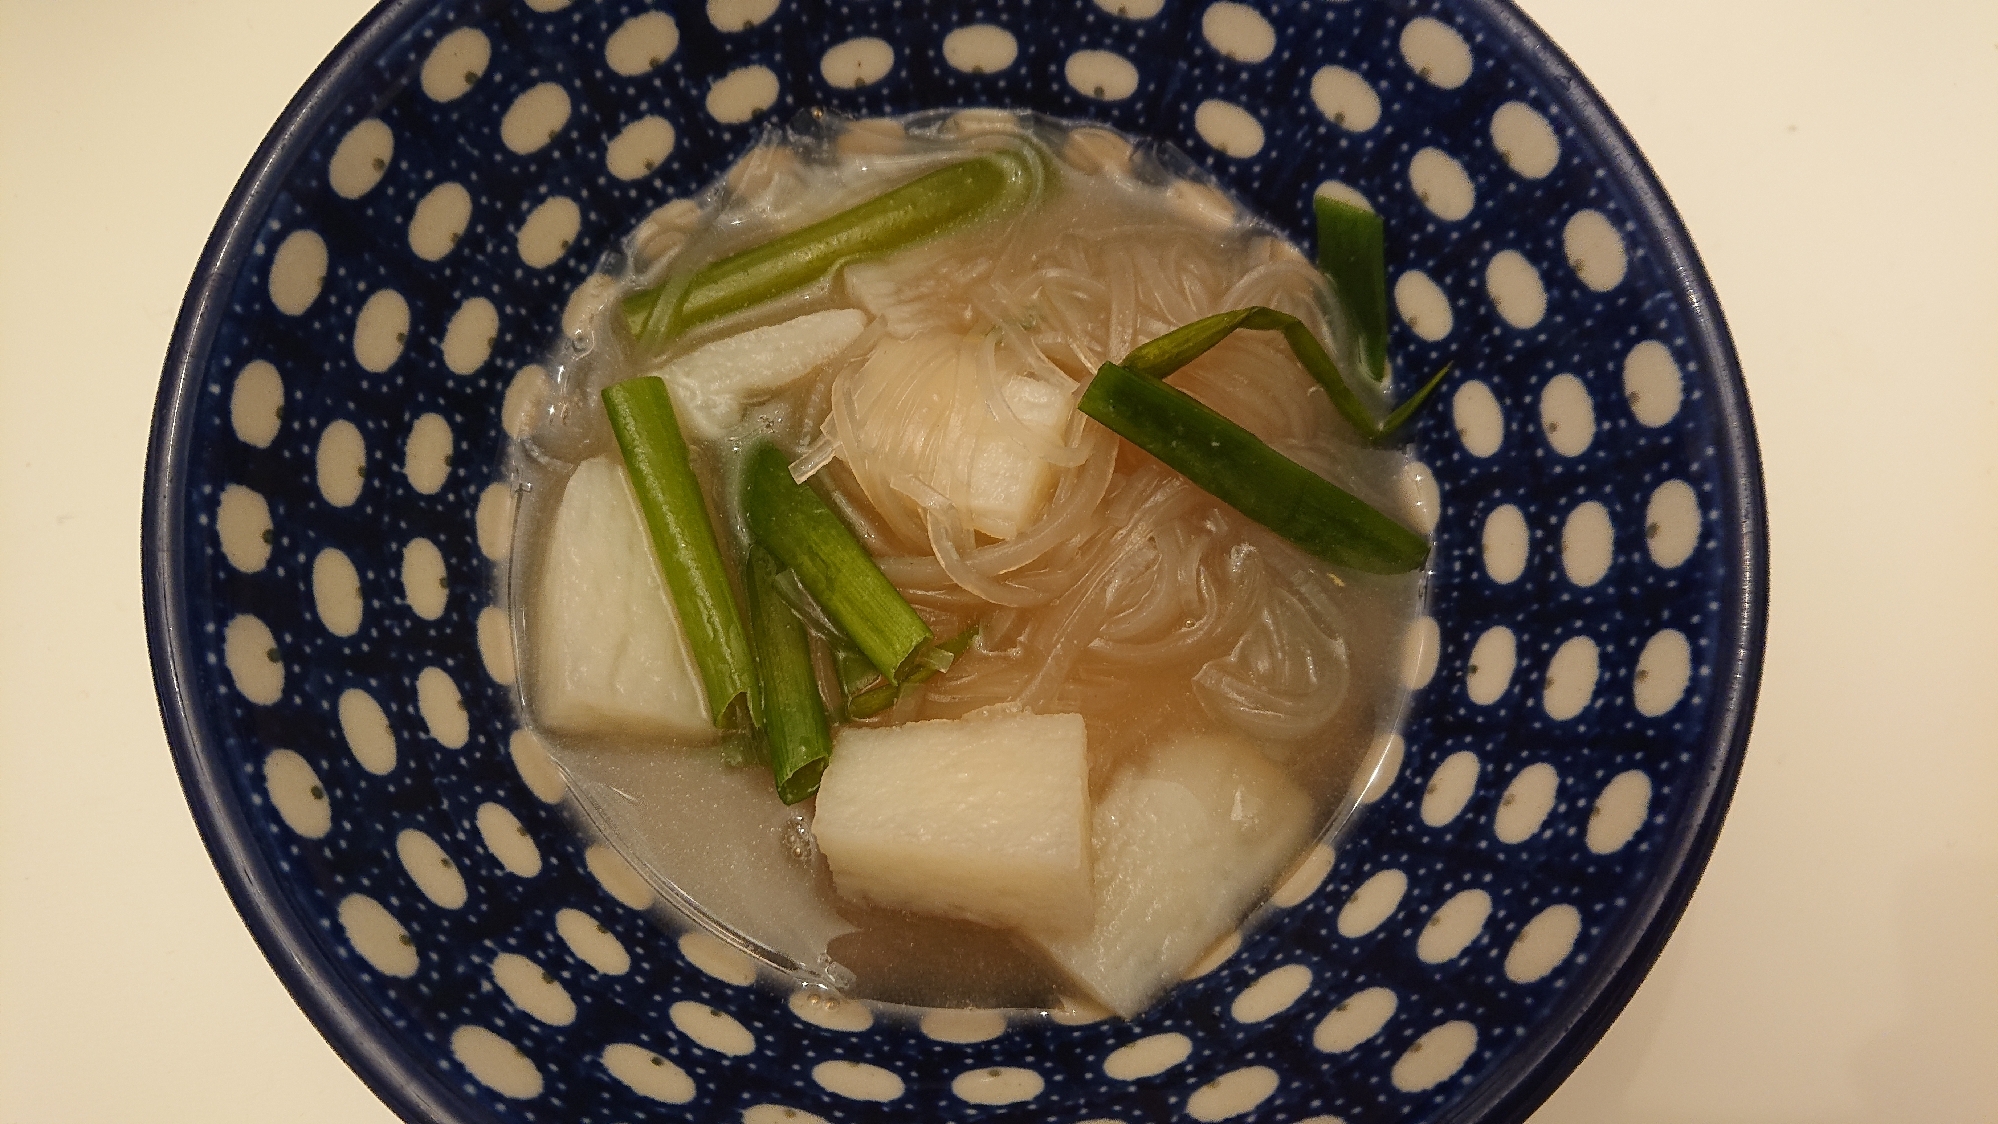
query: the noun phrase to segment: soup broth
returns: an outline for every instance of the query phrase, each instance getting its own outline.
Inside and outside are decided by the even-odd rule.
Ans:
[[[916,1005],[1040,1008],[1095,1002],[1132,1014],[1254,908],[1314,839],[1343,819],[1401,715],[1400,651],[1421,596],[1421,573],[1381,576],[1329,568],[1074,409],[1099,366],[1202,316],[1259,304],[1299,317],[1349,371],[1355,346],[1334,294],[1311,261],[1174,153],[1140,146],[1104,129],[1026,116],[973,111],[893,120],[813,120],[761,143],[701,197],[665,205],[632,235],[593,308],[579,304],[554,358],[549,394],[516,446],[509,469],[521,486],[511,593],[526,720],[564,771],[592,826],[656,887],[701,922],[786,972],[853,997]],[[664,377],[737,587],[746,528],[737,500],[746,455],[769,442],[840,516],[937,638],[964,642],[950,666],[869,717],[841,719],[833,625],[791,585],[836,722],[822,798],[785,806],[752,738],[682,719],[634,719],[594,707],[574,680],[624,674],[616,651],[593,673],[578,645],[628,626],[636,611],[572,607],[599,587],[657,599],[657,580],[561,585],[588,568],[565,535],[607,536],[576,512],[590,465],[619,452],[598,395],[614,382],[652,373]],[[865,731],[907,729],[942,738],[1009,719],[1079,715],[1082,813],[1091,824],[1081,919],[1049,933],[947,908],[925,911],[863,882],[815,822],[843,770],[859,770]],[[662,286],[671,300],[705,266],[984,153],[1022,153],[1035,172],[1029,201],[887,252],[845,261],[816,283],[688,327],[657,347],[637,344],[622,298]],[[1237,332],[1172,376],[1171,383],[1382,512],[1413,526],[1401,455],[1360,440],[1274,332]],[[1153,981],[1090,982],[1090,967],[1150,941],[1144,925],[1111,919],[1191,902],[1209,919],[1158,939],[1201,945],[1160,956]],[[663,640],[657,666],[688,668],[681,640]],[[1192,822],[1220,824],[1225,845],[1189,836]],[[550,616],[603,611],[605,623],[566,625]]]

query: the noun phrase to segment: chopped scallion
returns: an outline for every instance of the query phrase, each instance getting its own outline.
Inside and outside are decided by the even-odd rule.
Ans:
[[[794,481],[789,473],[788,458],[776,446],[764,445],[748,455],[743,485],[744,514],[753,538],[785,564],[830,620],[858,647],[885,679],[899,684],[919,652],[932,640],[932,632],[880,570],[859,540],[809,486]]]
[[[1376,384],[1385,380],[1388,324],[1383,220],[1373,211],[1330,198],[1314,198],[1318,234],[1317,265],[1333,284],[1336,294],[1352,319],[1357,334],[1365,372]]]
[[[1418,568],[1429,554],[1427,541],[1335,485],[1280,454],[1252,434],[1163,380],[1108,363],[1102,366],[1078,404],[1081,410],[1182,474],[1199,487],[1327,563],[1371,573],[1398,573]]]
[[[601,394],[648,529],[657,561],[700,672],[713,721],[720,727],[752,725],[758,703],[754,664],[716,538],[666,387],[660,379],[644,376],[613,384]]]
[[[752,544],[748,551],[746,584],[762,700],[763,726],[777,791],[784,804],[795,804],[814,794],[831,751],[830,733],[813,666],[808,635],[803,623],[776,589],[781,564],[763,547]]]
[[[876,676],[869,676],[870,683],[848,690],[847,699],[848,714],[854,719],[865,719],[886,710],[916,687],[931,678],[946,671],[968,648],[978,634],[978,626],[974,624],[950,639],[926,648],[918,657],[918,665],[911,670],[899,686]]]

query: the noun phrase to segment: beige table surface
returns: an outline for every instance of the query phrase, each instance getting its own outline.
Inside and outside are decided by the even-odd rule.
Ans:
[[[1718,851],[1679,931],[1634,1001],[1535,1124],[1998,1122],[1998,3],[1532,0],[1524,6],[1570,52],[1636,137],[1694,232],[1737,337],[1766,457],[1774,572],[1767,668],[1749,758]],[[162,355],[192,265],[237,174],[292,92],[368,5],[364,0],[0,0],[0,1122],[360,1122],[391,1116],[325,1045],[267,968],[224,894],[181,798],[151,691],[141,620],[137,536],[144,443]]]

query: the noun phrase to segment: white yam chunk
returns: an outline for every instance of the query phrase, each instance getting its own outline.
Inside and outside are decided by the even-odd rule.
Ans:
[[[1064,970],[1097,1001],[1128,1018],[1146,1006],[1261,900],[1310,839],[1316,821],[1308,796],[1242,738],[1189,734],[1171,740],[1116,778],[1094,814],[1094,923],[1085,934],[1029,932]]]
[[[1088,924],[1091,909],[1090,836],[1085,726],[1080,715],[1004,714],[874,728],[849,727],[839,733],[818,794],[813,830],[840,895],[874,904],[1009,927],[1082,931]]]
[[[1049,499],[1056,484],[1056,467],[995,426],[986,424],[975,440],[966,504],[972,529],[1002,540],[1011,538],[1036,516]],[[1000,394],[1020,423],[1049,445],[1060,447],[1071,410],[1067,394],[1048,384],[1025,375],[1011,375],[1002,385]]]
[[[745,407],[763,400],[826,363],[860,336],[869,321],[866,313],[851,309],[836,309],[806,314],[780,323],[743,332],[712,342],[672,361],[654,372],[668,384],[680,422],[692,433],[706,439],[718,438],[740,422]]]
[[[655,560],[643,518],[621,462],[606,455],[583,462],[571,475],[549,528],[530,620],[531,708],[548,728],[559,733],[593,734],[622,733],[706,740],[715,736],[700,676]]]

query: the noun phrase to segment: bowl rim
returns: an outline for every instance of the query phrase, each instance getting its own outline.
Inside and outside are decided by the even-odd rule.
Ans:
[[[261,218],[351,83],[379,53],[425,16],[436,0],[382,0],[348,32],[302,84],[249,159],[206,240],[176,317],[157,392],[144,472],[140,536],[142,589],[148,649],[165,733],[195,825],[233,904],[264,956],[312,1025],[369,1089],[402,1119],[472,1124],[488,1115],[440,1072],[389,1048],[389,1026],[321,963],[321,937],[271,889],[279,883],[244,812],[226,799],[230,782],[204,749],[216,739],[191,691],[196,659],[186,640],[180,495],[190,451],[190,419],[215,334],[229,310],[227,290],[259,238]],[[1568,56],[1511,0],[1438,0],[1503,32],[1513,63],[1529,72],[1619,178],[1635,217],[1655,240],[1685,308],[1716,416],[1723,485],[1719,514],[1738,546],[1725,567],[1739,582],[1725,602],[1706,752],[1686,805],[1695,827],[1673,839],[1657,860],[1666,875],[1645,886],[1596,954],[1597,969],[1582,975],[1528,1038],[1460,1100],[1434,1117],[1438,1124],[1518,1124],[1544,1102],[1594,1047],[1645,978],[1682,916],[1717,841],[1745,756],[1764,658],[1768,596],[1767,517],[1760,459],[1745,381],[1718,298],[1676,209],[1626,130]]]

